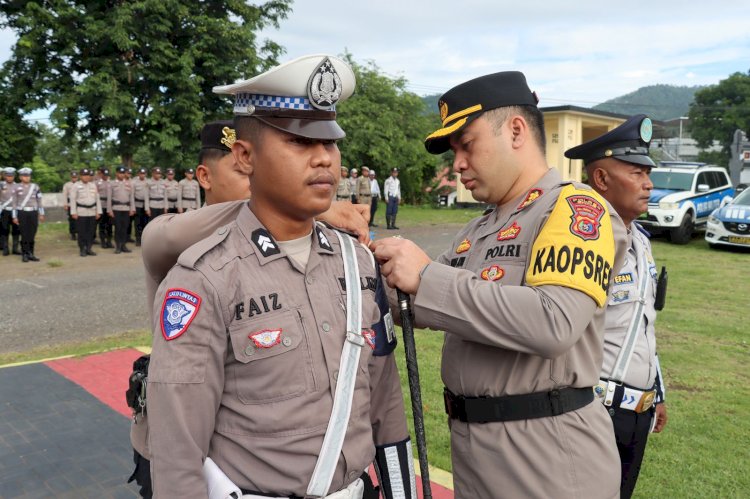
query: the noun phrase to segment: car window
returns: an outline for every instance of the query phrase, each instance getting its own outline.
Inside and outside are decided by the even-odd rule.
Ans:
[[[697,190],[698,186],[702,184],[705,184],[709,186],[709,189],[714,188],[711,184],[710,176],[710,172],[702,172],[698,174],[698,176],[695,189]]]
[[[674,190],[691,190],[692,188],[693,173],[689,172],[680,172],[660,171],[652,170],[650,177],[655,189]]]
[[[738,205],[750,205],[750,189],[746,189],[736,196],[732,202],[733,204]]]
[[[717,178],[717,182],[718,182],[717,186],[722,188],[728,186],[730,182],[725,172],[717,171],[715,174]]]

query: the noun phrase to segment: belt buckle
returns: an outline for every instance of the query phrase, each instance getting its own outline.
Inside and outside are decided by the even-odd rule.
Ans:
[[[656,394],[655,390],[652,390],[643,392],[637,405],[634,411],[637,413],[642,413],[647,411],[651,408],[654,403]]]

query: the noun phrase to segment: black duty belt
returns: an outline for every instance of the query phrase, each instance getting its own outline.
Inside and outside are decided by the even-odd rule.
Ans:
[[[115,206],[129,206],[130,203],[128,202],[124,202],[112,201],[112,205]]]
[[[152,197],[154,198],[150,198],[150,201],[160,201],[165,199],[162,197],[158,198]]]
[[[175,198],[168,198],[168,201],[173,202],[175,202],[179,199]]]
[[[193,201],[197,199],[195,198],[187,198],[183,197],[182,200]]]
[[[144,202],[144,198],[139,198],[135,197],[134,200],[138,202]]]
[[[94,208],[96,205],[96,203],[88,205],[84,204],[77,203],[77,207],[88,208]]]
[[[553,390],[546,392],[537,392],[528,394],[499,397],[466,397],[454,394],[446,388],[444,392],[445,409],[450,418],[469,423],[483,423],[521,420],[555,416],[582,408],[592,402],[594,398],[593,390],[589,388],[573,388],[567,387]]]

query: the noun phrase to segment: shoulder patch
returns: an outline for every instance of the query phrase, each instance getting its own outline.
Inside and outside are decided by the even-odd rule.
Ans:
[[[196,264],[200,259],[204,255],[223,241],[229,234],[231,230],[228,226],[223,226],[204,239],[194,244],[180,254],[177,263],[184,267],[194,269]]]
[[[526,283],[531,286],[554,285],[572,288],[587,294],[601,307],[605,306],[615,254],[614,235],[607,205],[601,196],[594,191],[570,184],[563,187],[547,220],[533,243],[529,265],[526,274]]]
[[[176,339],[187,331],[190,324],[196,316],[199,310],[202,299],[196,294],[190,291],[179,288],[171,288],[166,291],[160,314],[161,322],[161,329],[165,340],[170,341]]]

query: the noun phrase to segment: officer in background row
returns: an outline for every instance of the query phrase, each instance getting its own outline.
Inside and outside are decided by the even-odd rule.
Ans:
[[[358,179],[357,184],[356,197],[357,195],[357,203],[366,205],[369,207],[371,203],[371,192],[369,176],[369,168],[366,166],[361,166],[361,175]]]
[[[147,172],[146,168],[139,168],[137,178],[132,181],[136,211],[135,218],[135,242],[136,246],[141,246],[141,236],[144,228],[148,222],[149,214],[149,199],[148,195],[149,189],[148,181],[146,177]]]
[[[476,200],[496,206],[461,229],[446,252],[435,262],[410,240],[389,237],[371,244],[389,285],[415,295],[413,305],[415,326],[445,331],[442,362],[445,404],[450,420],[451,450],[456,498],[618,498],[620,478],[619,459],[609,415],[593,394],[602,363],[605,307],[611,279],[623,262],[627,241],[625,226],[602,198],[588,186],[564,179],[546,163],[544,122],[536,94],[531,91],[522,72],[506,71],[476,78],[452,88],[438,100],[443,126],[425,139],[426,151],[439,155],[451,149],[455,155],[453,168]]]
[[[341,174],[338,182],[337,189],[336,197],[337,201],[347,201],[351,202],[352,191],[350,182],[348,176],[348,170],[346,167],[342,166],[340,170]]]
[[[35,245],[35,237],[38,227],[39,222],[44,220],[44,209],[42,205],[42,194],[38,185],[30,182],[32,172],[31,168],[25,167],[18,171],[21,183],[16,186],[14,192],[14,198],[13,223],[19,226],[21,238],[21,244],[22,262],[32,261],[37,262],[40,260],[34,255]]]
[[[11,252],[11,247],[8,238],[12,235],[12,254],[17,255],[21,254],[18,244],[19,242],[20,230],[18,225],[13,223],[13,212],[14,192],[17,185],[14,180],[15,179],[16,169],[12,167],[6,167],[3,171],[3,177],[5,182],[0,188],[0,242],[3,256],[8,256]]]
[[[112,248],[113,225],[113,221],[108,212],[107,208],[109,201],[110,172],[108,168],[104,167],[100,167],[98,173],[99,178],[95,181],[100,198],[100,203],[102,207],[102,211],[101,216],[98,220],[98,228],[101,248],[105,249]]]
[[[118,166],[116,172],[116,180],[109,182],[109,189],[107,211],[114,222],[115,231],[114,235],[115,239],[115,254],[132,252],[126,247],[128,227],[131,215],[135,214],[135,209],[134,190],[131,181],[125,178],[127,169],[125,166]]]
[[[371,195],[370,218],[369,227],[378,227],[378,225],[374,223],[375,215],[378,205],[379,200],[381,197],[381,190],[374,169],[371,169],[369,173]]]
[[[182,213],[186,211],[198,209],[201,205],[200,184],[194,179],[195,171],[193,168],[188,168],[185,172],[185,178],[179,181],[177,212]]]
[[[166,180],[164,180],[165,188],[165,193],[167,200],[167,213],[178,213],[177,207],[179,199],[179,191],[180,187],[178,182],[175,178],[175,168],[167,168],[166,173]]]
[[[400,181],[398,177],[399,173],[398,168],[392,168],[390,175],[384,182],[384,197],[386,204],[386,213],[387,229],[397,230],[400,228],[396,226],[396,219],[401,198]]]
[[[96,228],[96,221],[100,219],[102,211],[101,200],[96,186],[92,181],[92,171],[88,168],[83,168],[80,172],[80,181],[76,183],[72,191],[71,198],[71,213],[73,218],[77,221],[78,243],[81,257],[92,256],[96,256],[96,254],[92,249]]]
[[[212,475],[223,474],[244,494],[275,497],[312,497],[363,498],[367,476],[363,471],[376,459],[386,497],[416,497],[403,402],[393,354],[392,328],[371,329],[381,323],[381,310],[376,299],[379,277],[368,250],[347,236],[316,223],[314,218],[329,208],[336,186],[341,157],[335,142],[345,135],[335,122],[334,104],[349,97],[354,89],[354,73],[342,59],[318,55],[299,58],[256,77],[215,91],[237,95],[235,104],[237,140],[231,148],[240,169],[249,174],[253,193],[235,220],[183,252],[159,288],[155,302],[154,342],[149,371],[148,411],[154,492],[157,497],[207,498],[207,484],[203,469],[213,462]],[[287,108],[288,101],[301,103],[300,108]]]
[[[636,115],[608,133],[566,151],[565,157],[583,160],[590,185],[610,203],[626,225],[629,236],[629,245],[624,265],[613,280],[605,314],[604,360],[596,393],[612,418],[622,471],[620,497],[626,499],[632,496],[639,473],[650,430],[659,433],[667,423],[667,411],[664,402],[665,389],[656,350],[655,328],[656,312],[657,294],[657,272],[648,234],[635,220],[648,209],[648,202],[653,185],[649,176],[655,162],[647,155],[653,130],[651,120],[644,115]]]
[[[62,189],[63,201],[63,206],[68,218],[68,228],[71,240],[77,240],[76,223],[72,217],[70,211],[70,198],[73,187],[78,180],[78,171],[70,171],[70,180],[64,184]]]
[[[160,167],[153,167],[151,171],[151,178],[148,182],[148,203],[149,221],[150,221],[166,212],[168,205],[166,189],[166,184],[162,176],[162,172]]]
[[[350,192],[351,192],[350,196],[352,204],[357,204],[358,181],[359,181],[358,168],[351,168],[349,174],[350,172],[349,180]]]

